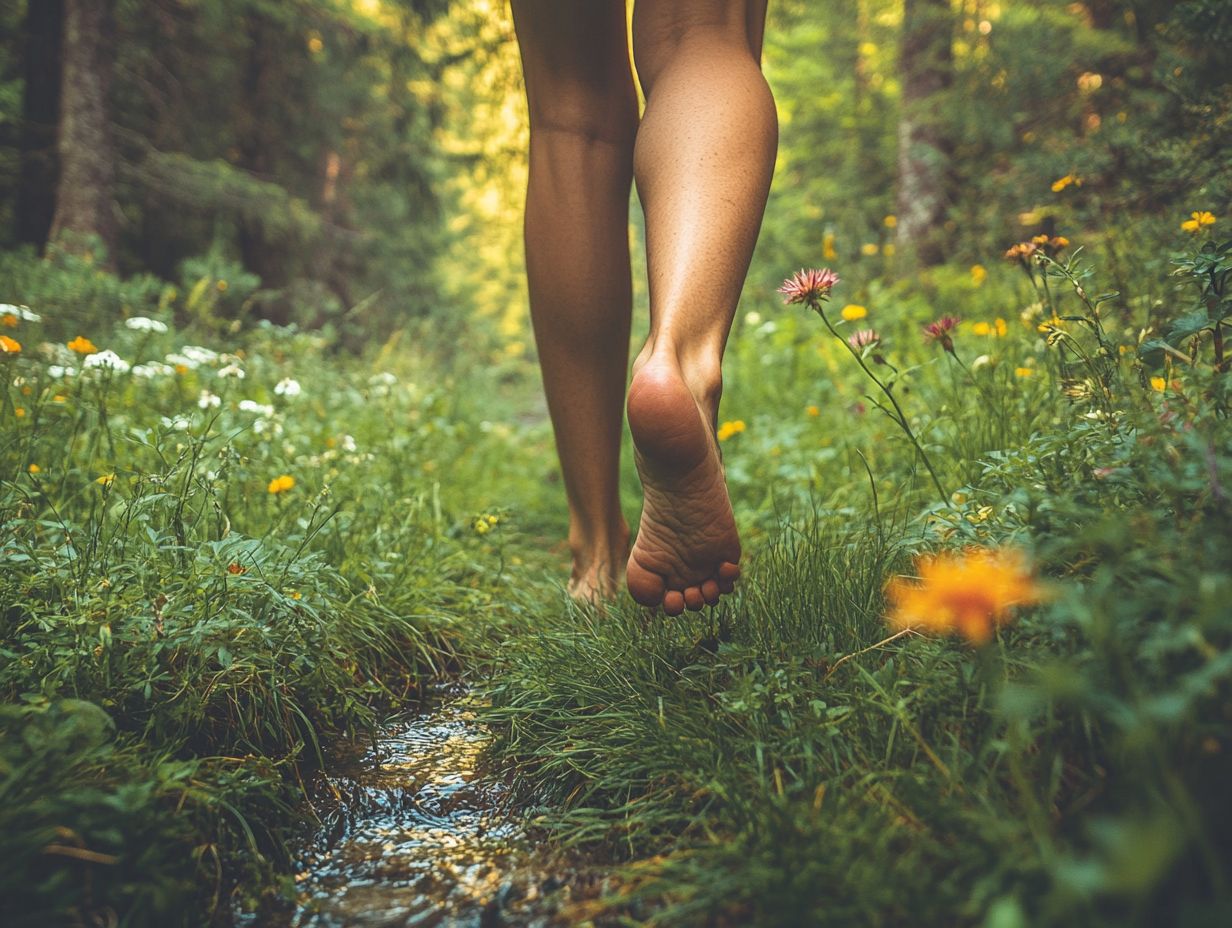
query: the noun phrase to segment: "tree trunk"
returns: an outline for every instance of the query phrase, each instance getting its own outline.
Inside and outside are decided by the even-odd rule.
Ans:
[[[82,244],[78,236],[97,235],[107,249],[107,263],[114,262],[117,230],[113,201],[116,171],[115,154],[111,138],[109,97],[114,49],[114,0],[64,0],[66,12],[62,48],[63,72],[58,148],[61,168],[50,238],[54,241],[71,232],[66,246],[79,249]]]
[[[943,226],[950,197],[949,183],[951,152],[943,108],[953,75],[952,33],[953,21],[949,0],[905,0],[900,62],[902,89],[899,135],[897,232],[899,247],[927,266],[944,261],[946,232]]]
[[[24,41],[24,83],[20,149],[20,179],[16,199],[17,240],[41,249],[47,242],[54,214],[57,174],[56,137],[60,103],[61,73],[61,49],[64,11],[63,0],[41,0],[29,3],[23,25]]]

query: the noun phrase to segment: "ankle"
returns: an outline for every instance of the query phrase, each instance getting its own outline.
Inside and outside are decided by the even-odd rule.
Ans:
[[[712,414],[717,412],[722,393],[723,385],[720,351],[703,348],[690,351],[666,341],[661,341],[652,346],[648,345],[634,363],[634,377],[645,367],[665,366],[677,372],[699,405]]]
[[[575,569],[583,571],[598,567],[614,571],[628,555],[630,532],[622,517],[605,529],[587,531],[576,525],[570,527],[568,542]]]

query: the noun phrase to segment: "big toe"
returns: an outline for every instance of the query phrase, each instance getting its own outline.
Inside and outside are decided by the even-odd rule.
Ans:
[[[663,577],[641,566],[636,559],[631,557],[628,562],[626,569],[626,582],[631,595],[639,604],[652,607],[657,606],[663,601],[666,588]]]

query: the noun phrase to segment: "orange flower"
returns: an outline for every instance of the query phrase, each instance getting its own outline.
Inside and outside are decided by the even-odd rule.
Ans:
[[[241,575],[247,572],[247,568],[235,562],[233,562],[228,564],[227,568],[227,572],[232,575]]]
[[[4,335],[0,335],[0,355],[15,355],[21,352],[22,348],[21,344],[14,339]]]
[[[887,620],[898,628],[916,628],[936,632],[958,633],[974,644],[985,644],[992,636],[994,628],[1007,620],[1014,608],[1037,603],[1043,598],[1043,592],[1030,571],[1023,556],[1018,551],[971,548],[965,551],[918,557],[916,563],[917,580],[895,577],[887,586],[887,595],[893,607]]]
[[[79,335],[67,343],[67,347],[78,354],[87,355],[97,353],[98,349],[91,341],[83,336]]]
[[[269,482],[267,489],[270,494],[277,495],[290,490],[294,487],[296,482],[293,476],[287,475],[280,475]]]
[[[19,320],[17,316],[10,313],[6,313],[1,315],[0,316],[0,325],[11,328],[17,327],[19,323]]]

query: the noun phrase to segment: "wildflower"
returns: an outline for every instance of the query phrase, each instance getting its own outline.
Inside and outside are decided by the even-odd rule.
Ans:
[[[491,530],[492,526],[484,517],[480,516],[473,521],[472,527],[476,534],[482,535],[486,534]]]
[[[201,364],[211,364],[215,362],[219,359],[219,354],[211,349],[206,348],[194,345],[186,345],[181,348],[181,354],[191,362],[190,366],[195,367]]]
[[[84,358],[82,364],[84,369],[106,369],[121,373],[127,373],[130,369],[130,364],[109,349],[99,352],[91,353]]]
[[[201,390],[197,402],[198,407],[202,409],[218,408],[221,404],[221,397],[207,390]]]
[[[228,282],[224,279],[220,279],[216,284],[216,288],[220,293],[224,293],[228,290],[229,286]]]
[[[389,372],[381,372],[371,376],[368,381],[369,385],[390,387],[397,383],[397,377],[393,374]]]
[[[272,479],[268,485],[267,489],[270,494],[275,495],[279,495],[292,489],[296,483],[294,477],[284,474]]]
[[[67,401],[67,397],[62,394],[56,394],[52,396],[52,401],[55,403],[63,403]]]
[[[24,418],[26,414],[26,410],[22,407],[14,407],[14,414],[16,418]]]
[[[1077,187],[1082,185],[1082,179],[1075,175],[1067,174],[1052,183],[1051,190],[1055,193],[1061,192],[1071,185]]]
[[[1203,228],[1215,224],[1216,218],[1210,211],[1195,211],[1191,213],[1191,218],[1181,223],[1182,230],[1192,233],[1199,233]]]
[[[153,361],[143,364],[136,365],[131,369],[134,376],[145,379],[151,379],[160,376],[169,376],[175,373],[176,369],[170,365],[159,361]]]
[[[1024,246],[1028,244],[1034,246],[1048,256],[1052,256],[1068,247],[1070,241],[1063,236],[1049,236],[1045,234],[1041,234],[1033,237],[1030,243],[1022,243]]]
[[[12,304],[0,304],[0,316],[3,316],[5,325],[11,326],[15,326],[18,321],[35,322],[41,321],[41,316],[31,311],[27,306]]]
[[[1157,392],[1165,392],[1168,386],[1166,378],[1157,376],[1150,378],[1150,384],[1153,390]]]
[[[1030,367],[1020,366],[1021,367],[1016,367],[1014,372],[1017,377],[1022,378],[1030,377],[1034,375],[1034,369]]]
[[[28,473],[35,475],[41,472],[42,468],[36,463],[30,463],[27,469]]]
[[[882,252],[885,257],[893,257],[896,253],[896,247],[894,243],[887,243],[882,246]]]
[[[981,320],[980,322],[972,323],[971,330],[974,335],[981,336],[986,336],[992,333],[992,328],[990,324]]]
[[[110,487],[115,478],[115,474],[113,473],[102,475],[95,479],[95,483],[104,487]]]
[[[168,327],[164,322],[146,317],[140,316],[134,316],[125,320],[125,325],[128,329],[141,332],[154,333],[162,334],[168,332]]]
[[[717,437],[719,441],[726,441],[734,435],[744,432],[747,426],[743,420],[730,420],[721,424],[717,433]]]
[[[160,417],[160,422],[163,427],[169,430],[181,431],[185,431],[189,429],[191,425],[191,421],[187,416],[181,415],[177,415],[173,417]]]
[[[976,357],[971,363],[970,367],[972,371],[978,370],[984,367],[992,365],[992,359],[990,355],[985,354]]]
[[[814,309],[823,301],[829,298],[832,289],[839,281],[839,276],[827,268],[825,269],[802,269],[782,284],[777,291],[783,295],[785,304],[806,303]]]
[[[810,405],[806,407],[806,414],[811,417],[819,417],[821,412],[820,408],[816,405]]]
[[[247,572],[247,568],[236,562],[228,563],[227,572],[232,575],[241,575]]]
[[[8,336],[0,335],[0,355],[16,355],[20,353],[22,349],[21,344],[14,339]]]
[[[879,344],[881,340],[879,333],[871,329],[862,329],[855,332],[847,338],[847,342],[850,347],[858,352],[865,348]]]
[[[485,520],[490,526],[494,526],[498,524],[500,520],[500,517],[494,514],[489,514],[485,516]]]
[[[834,233],[828,232],[823,235],[822,248],[822,255],[825,260],[835,260],[837,257],[837,253]]]
[[[19,323],[19,318],[15,315],[7,313],[0,315],[0,324],[10,328],[16,327]]]
[[[274,394],[290,397],[298,396],[302,392],[300,383],[296,380],[288,377],[281,380],[274,386]]]
[[[877,244],[873,242],[870,242],[862,244],[861,249],[862,255],[871,257],[877,255],[879,251],[879,248]]]
[[[987,277],[987,269],[982,265],[976,264],[971,266],[970,270],[970,274],[973,285],[977,287],[981,286],[985,281]]]
[[[217,376],[221,378],[228,378],[240,380],[244,379],[245,375],[245,371],[236,363],[232,362],[221,368],[217,372]]]
[[[966,551],[919,557],[916,562],[917,580],[895,577],[887,586],[887,595],[893,606],[889,621],[898,628],[920,628],[937,632],[957,632],[975,644],[986,643],[992,636],[993,628],[1007,620],[1013,608],[1040,602],[1044,593],[1032,576],[1022,555],[1015,551],[973,548]]]
[[[357,449],[357,444],[353,436],[349,434],[343,434],[341,441],[341,446],[343,451],[349,453],[354,453]]]
[[[272,416],[275,411],[273,406],[259,403],[252,400],[245,399],[240,401],[238,405],[239,410],[244,412],[257,413],[266,416]]]
[[[66,344],[69,349],[81,355],[90,355],[98,352],[98,348],[89,339],[79,335]]]
[[[947,352],[954,353],[953,342],[950,334],[958,325],[960,319],[946,314],[936,321],[924,327],[924,335],[929,339],[937,341]]]
[[[861,305],[849,304],[842,308],[840,314],[843,319],[847,321],[854,321],[865,318],[868,314],[867,308]]]
[[[886,216],[885,215],[883,222],[886,228],[892,229],[897,227],[898,223],[898,219],[895,215],[891,214]]]

